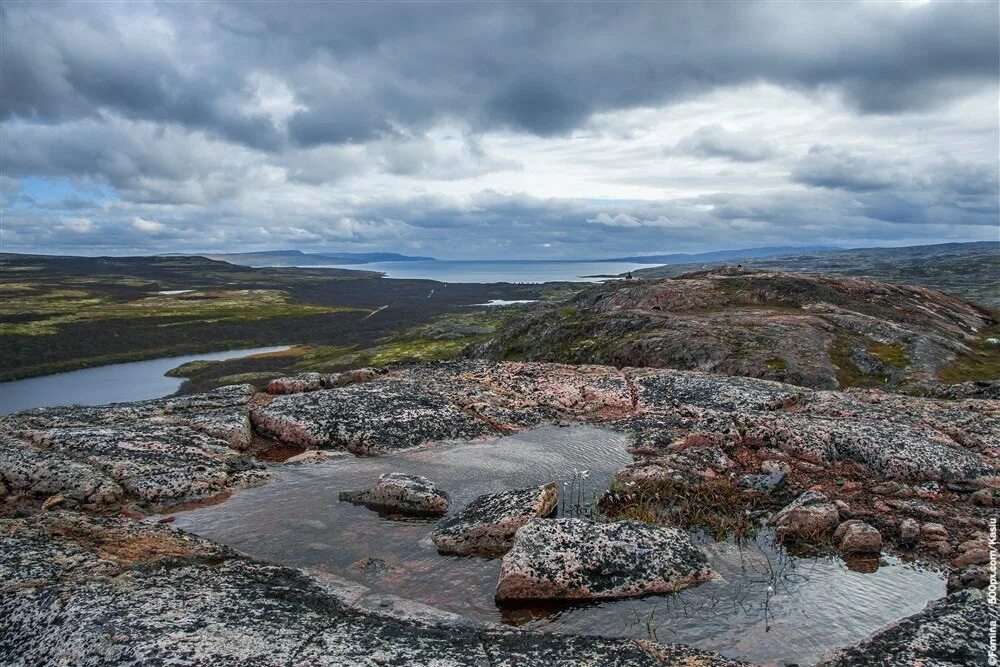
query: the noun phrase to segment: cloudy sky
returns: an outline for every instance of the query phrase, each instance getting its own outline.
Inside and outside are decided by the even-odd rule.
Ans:
[[[281,249],[409,252],[447,258],[573,258],[779,245],[899,245],[998,238],[1000,3],[987,2],[519,4],[175,3],[3,3],[0,7],[0,201],[3,250],[95,254]]]

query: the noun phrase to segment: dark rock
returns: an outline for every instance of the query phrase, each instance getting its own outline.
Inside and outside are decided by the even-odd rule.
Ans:
[[[962,590],[930,603],[923,611],[887,626],[856,645],[825,655],[815,667],[910,667],[914,665],[986,665],[989,653],[986,629],[989,625],[988,610],[982,592],[974,590]]]
[[[787,485],[787,475],[783,472],[775,472],[768,474],[761,474],[745,475],[741,477],[740,481],[743,486],[749,489],[769,493],[780,491]]]
[[[594,523],[578,519],[534,519],[517,532],[513,547],[503,558],[496,596],[499,602],[535,599],[610,599],[671,592],[695,585],[710,578],[711,573],[705,556],[681,530],[636,522]]]
[[[984,589],[988,587],[990,580],[989,572],[986,567],[979,565],[968,565],[951,573],[948,578],[947,585],[947,589],[949,593],[960,590],[969,589]]]
[[[549,516],[556,507],[558,500],[558,485],[554,482],[541,486],[479,496],[460,512],[443,520],[435,531],[433,538],[439,552],[448,554],[490,556],[499,556],[507,552],[513,543],[515,534],[530,519]]]

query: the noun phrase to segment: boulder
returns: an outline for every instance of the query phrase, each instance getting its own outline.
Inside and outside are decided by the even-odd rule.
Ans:
[[[541,486],[479,496],[460,512],[443,520],[435,532],[433,538],[439,552],[446,554],[492,556],[498,556],[507,552],[513,543],[515,534],[529,520],[550,515],[558,503],[558,486],[555,481]]]
[[[986,567],[979,565],[968,565],[960,569],[954,571],[949,575],[947,583],[947,591],[950,593],[959,590],[967,589],[971,588],[976,589],[984,589],[989,585],[990,579],[989,571]]]
[[[451,504],[447,493],[438,489],[433,482],[424,477],[399,473],[387,473],[380,476],[378,481],[373,488],[355,491],[344,491],[339,494],[339,500],[366,506],[371,509],[384,512],[417,515],[444,515]]]
[[[834,534],[834,543],[841,552],[848,554],[879,554],[882,546],[882,537],[879,531],[869,524],[859,520],[849,520],[840,524]]]
[[[579,519],[533,519],[517,532],[513,547],[503,558],[496,596],[498,602],[549,599],[612,599],[673,592],[706,581],[712,574],[705,556],[682,530],[636,522],[595,523]]]
[[[741,485],[751,490],[759,491],[767,493],[773,493],[779,491],[785,487],[787,483],[787,474],[781,471],[778,471],[767,474],[752,474],[742,476],[740,480]]]
[[[776,526],[776,536],[782,540],[791,540],[814,541],[827,536],[837,528],[840,522],[838,508],[823,494],[816,491],[806,491],[795,500],[772,517],[770,523]]]

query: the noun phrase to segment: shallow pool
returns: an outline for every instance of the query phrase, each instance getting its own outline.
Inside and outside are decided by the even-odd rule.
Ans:
[[[382,458],[341,457],[325,462],[275,466],[276,480],[265,486],[240,492],[224,503],[176,513],[176,526],[229,545],[252,556],[277,563],[326,571],[363,582],[370,587],[471,617],[519,625],[542,631],[628,636],[685,643],[761,664],[810,664],[826,651],[853,643],[887,623],[922,609],[926,602],[945,594],[942,575],[889,558],[850,567],[838,558],[792,558],[764,532],[746,545],[700,539],[718,578],[674,595],[582,605],[551,605],[498,609],[492,600],[501,560],[438,555],[431,540],[435,521],[395,520],[336,499],[341,490],[371,486],[382,472],[397,471],[427,476],[452,495],[454,513],[479,494],[555,481],[561,482],[560,514],[579,514],[607,484],[612,474],[629,461],[627,436],[605,430],[576,425],[563,428],[552,426],[481,443],[442,444]],[[390,565],[390,573],[370,575],[351,566],[368,557],[383,559]]]

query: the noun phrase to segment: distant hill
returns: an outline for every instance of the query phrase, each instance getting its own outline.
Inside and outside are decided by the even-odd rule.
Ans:
[[[257,267],[311,265],[338,265],[361,264],[376,262],[397,262],[434,260],[430,257],[410,256],[394,253],[362,253],[340,252],[307,253],[297,250],[277,250],[242,253],[219,253],[201,255],[208,258],[236,264]]]
[[[785,247],[772,247],[750,248],[731,250],[715,251],[700,253],[679,253],[655,255],[643,255],[612,258],[605,261],[629,262],[655,264],[687,264],[701,262],[710,262],[731,261],[745,258],[764,257],[792,253],[836,251],[841,249],[834,246],[793,246]]]
[[[934,288],[994,309],[1000,308],[1000,242],[986,241],[982,242],[953,243],[887,248],[865,248],[811,251],[805,249],[763,257],[746,258],[739,262],[745,267],[805,273],[846,276],[863,276],[885,281]],[[642,269],[632,272],[635,277],[646,279],[671,277],[735,261],[722,259],[704,259],[681,264],[676,263]]]

